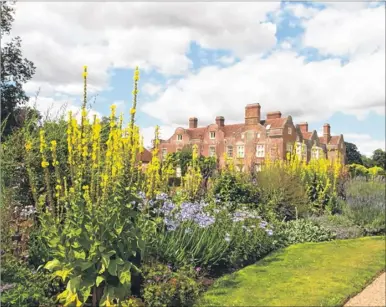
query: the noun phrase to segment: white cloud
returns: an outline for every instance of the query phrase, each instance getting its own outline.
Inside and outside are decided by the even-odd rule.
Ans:
[[[313,18],[303,23],[305,30],[304,38],[303,42],[305,46],[317,48],[323,54],[330,54],[342,56],[348,55],[352,58],[367,56],[375,52],[385,50],[385,10],[384,6],[359,10],[347,10],[339,9],[340,7],[335,6],[321,11]]]
[[[286,49],[291,49],[292,45],[289,41],[285,41],[281,43],[281,48]]]
[[[152,140],[154,140],[155,130],[155,126],[148,126],[150,127],[140,128],[140,132],[142,136],[144,139],[144,146],[148,148],[152,146]],[[166,140],[170,138],[175,131],[179,126],[177,125],[160,125],[159,127],[160,139],[164,139]]]
[[[265,21],[267,12],[278,10],[281,3],[205,3],[95,3],[81,3],[17,2],[16,13],[12,34],[21,36],[23,40],[23,55],[34,62],[37,68],[33,81],[42,84],[49,83],[55,90],[73,94],[80,79],[83,65],[89,65],[89,84],[99,90],[107,87],[110,68],[132,68],[138,65],[144,70],[155,69],[164,74],[185,74],[192,64],[186,54],[190,47],[190,43],[194,41],[206,48],[219,48],[228,49],[242,56],[252,53],[262,53],[276,44],[276,26]]]
[[[71,111],[74,117],[80,122],[81,116],[81,107],[79,106],[70,99],[56,99],[51,97],[37,96],[39,97],[29,99],[28,105],[35,108],[39,111],[42,116],[43,120],[49,119],[54,120],[63,117],[67,118],[69,112]],[[88,113],[88,118],[91,119],[96,115],[97,117],[101,118],[102,115],[94,110],[90,109]]]
[[[142,86],[142,91],[146,94],[152,96],[157,95],[162,90],[162,86],[158,84],[151,83],[147,83]]]
[[[385,142],[386,141],[382,140],[373,139],[370,135],[366,134],[346,134],[344,135],[345,141],[353,143],[357,146],[359,151],[363,154],[369,157],[372,155],[373,151],[380,148],[381,149],[385,150]]]
[[[217,59],[218,62],[224,65],[228,65],[233,64],[236,60],[236,58],[232,56],[223,56]]]
[[[303,5],[302,3],[290,3],[285,6],[285,8],[286,10],[291,11],[294,16],[298,18],[307,19],[314,17],[319,11],[319,9],[312,7]]]
[[[205,67],[196,74],[191,74],[171,85],[153,102],[143,106],[143,111],[167,124],[175,123],[184,124],[189,116],[196,116],[205,124],[212,123],[217,115],[225,116],[225,120],[243,120],[244,106],[249,103],[260,102],[263,112],[280,109],[283,114],[289,114],[300,119],[319,120],[330,117],[334,112],[339,111],[348,114],[366,114],[372,110],[380,112],[384,105],[385,97],[384,87],[385,81],[385,60],[382,52],[354,61],[342,66],[339,60],[329,60],[307,63],[294,52],[281,50],[274,53],[269,58],[249,57],[232,66],[224,68],[212,67]]]

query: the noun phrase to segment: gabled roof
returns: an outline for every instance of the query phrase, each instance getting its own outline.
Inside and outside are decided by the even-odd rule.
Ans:
[[[301,132],[303,136],[304,139],[310,140],[312,136],[313,132]]]
[[[189,135],[191,139],[197,139],[202,138],[205,133],[207,129],[207,127],[200,127],[196,128],[186,129],[187,134]]]
[[[286,123],[288,118],[286,117],[283,118],[267,119],[266,119],[264,123],[264,126],[270,125],[270,128],[283,128],[285,124]]]
[[[331,136],[330,140],[328,144],[331,145],[338,145],[340,136]],[[319,141],[324,144],[327,144],[327,139],[326,141],[325,137],[319,137]]]

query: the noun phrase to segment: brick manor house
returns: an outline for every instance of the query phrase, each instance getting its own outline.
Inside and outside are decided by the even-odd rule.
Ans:
[[[316,130],[308,132],[308,123],[294,124],[291,116],[283,117],[280,111],[268,112],[265,119],[261,119],[261,109],[260,104],[250,104],[245,107],[245,123],[225,125],[225,119],[221,116],[217,116],[214,123],[204,127],[198,127],[198,119],[194,117],[189,119],[189,128],[178,127],[169,139],[160,141],[160,156],[163,160],[167,154],[179,151],[186,145],[197,145],[199,153],[204,156],[217,156],[220,168],[224,165],[224,152],[235,160],[235,164],[241,171],[254,170],[259,171],[265,158],[276,159],[285,159],[288,152],[295,152],[302,159],[310,160],[315,158],[326,157],[331,160],[335,160],[339,156],[343,164],[345,160],[345,147],[343,135],[331,136],[329,123],[323,126],[323,136],[318,136]]]

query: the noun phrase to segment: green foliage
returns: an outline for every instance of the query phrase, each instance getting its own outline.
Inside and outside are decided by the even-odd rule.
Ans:
[[[241,267],[247,263],[251,263],[265,255],[273,249],[274,237],[269,235],[270,227],[263,221],[250,212],[246,211],[237,211],[230,215],[226,209],[221,210],[213,209],[217,212],[214,223],[208,226],[203,226],[190,221],[181,223],[175,230],[171,231],[166,230],[159,233],[156,240],[153,254],[166,263],[171,263],[179,267],[187,264],[202,267],[212,270],[224,270]]]
[[[357,180],[352,180],[346,184],[346,198],[347,206],[344,213],[357,225],[361,227],[367,234],[377,234],[385,232],[385,221],[386,217],[385,208],[385,183],[383,180],[363,181],[365,180],[355,179]]]
[[[153,307],[177,307],[192,306],[195,300],[197,299],[200,292],[200,284],[196,281],[197,275],[195,271],[190,267],[182,267],[174,273],[168,266],[158,263],[154,264],[143,266],[144,285],[143,290],[143,296],[146,306]]]
[[[51,281],[50,276],[41,272],[31,271],[27,266],[10,255],[6,255],[4,258],[2,255],[1,272],[1,288],[10,288],[1,293],[1,305],[6,307],[17,306],[24,307],[35,306],[50,306],[54,305],[54,301],[51,299],[52,295],[59,290],[59,285],[57,281]]]
[[[363,164],[361,155],[356,145],[352,143],[346,142],[345,141],[346,153],[346,164],[358,164],[362,165]]]
[[[371,159],[373,158],[370,158],[364,155],[362,155],[361,158],[363,162],[363,166],[367,167],[365,168],[370,168],[374,166],[375,166],[375,162]]]
[[[257,174],[257,183],[260,193],[261,205],[258,207],[262,215],[271,221],[291,220],[299,216],[303,216],[308,210],[308,202],[309,202],[304,184],[301,181],[299,175],[292,175],[287,173],[284,169],[278,168],[271,168],[267,170],[264,169]]]
[[[41,230],[35,225],[31,232],[29,236],[28,245],[28,261],[33,267],[37,268],[52,259],[49,247],[43,237],[42,238]]]
[[[229,209],[233,211],[241,204],[254,204],[251,206],[256,206],[258,201],[258,193],[256,188],[246,174],[233,172],[228,170],[223,170],[214,180],[212,194],[215,196],[218,202],[230,204]]]
[[[312,242],[316,242],[329,241],[335,238],[335,235],[331,231],[308,220],[303,219],[293,220],[294,221],[285,222],[279,226],[278,231],[279,245],[283,245],[285,246],[298,243]]]
[[[307,218],[317,225],[324,228],[333,233],[336,237],[336,239],[351,239],[360,237],[364,234],[363,230],[352,221],[345,215],[341,214],[333,215],[328,214],[320,216],[314,216]]]
[[[101,306],[115,298],[122,300],[130,294],[131,279],[133,274],[138,274],[139,268],[130,260],[143,250],[144,246],[142,231],[138,224],[137,212],[130,206],[124,203],[118,190],[116,196],[108,199],[97,207],[92,207],[79,195],[74,195],[74,199],[69,203],[65,222],[57,225],[55,218],[48,214],[41,214],[42,232],[44,238],[50,248],[54,258],[45,265],[47,269],[53,272],[53,276],[61,277],[67,285],[67,289],[57,298],[70,302],[87,302],[92,290],[103,285],[104,292],[100,302]]]
[[[383,168],[385,171],[386,169],[386,153],[385,151],[381,149],[378,149],[373,152],[372,160],[374,161],[375,166],[377,166]]]

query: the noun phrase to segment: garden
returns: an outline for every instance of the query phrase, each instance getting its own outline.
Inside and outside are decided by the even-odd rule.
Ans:
[[[294,154],[284,161],[272,161],[267,158],[261,172],[238,173],[232,159],[226,157],[226,167],[219,169],[215,158],[200,157],[195,146],[159,159],[159,128],[155,130],[151,161],[144,169],[140,157],[145,147],[136,121],[139,69],[135,69],[132,104],[128,118],[116,113],[114,104],[107,119],[89,115],[87,97],[87,71],[86,66],[83,73],[84,99],[80,115],[70,112],[55,119],[42,119],[37,112],[28,112],[21,127],[8,134],[1,145],[1,306],[167,306],[240,305],[256,304],[266,306],[289,302],[283,289],[296,280],[300,283],[293,291],[291,305],[316,305],[341,304],[349,296],[355,293],[384,268],[385,202],[385,176],[382,168],[359,172],[356,166],[344,167],[339,160],[315,159],[306,164]],[[332,283],[336,290],[330,299],[325,292],[313,292],[304,302],[305,285],[311,284],[312,289],[320,288],[323,282]],[[308,274],[318,261],[322,271]],[[359,276],[359,284],[344,285]],[[176,167],[181,167],[181,178],[176,178]],[[238,300],[254,292],[249,301]],[[269,264],[267,270],[260,267]]]

